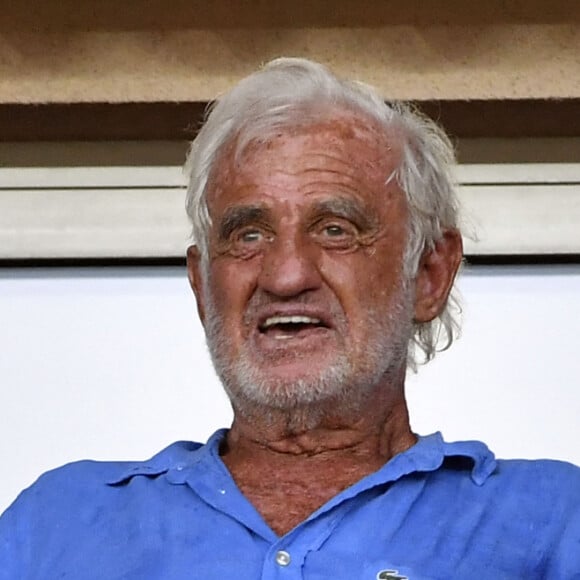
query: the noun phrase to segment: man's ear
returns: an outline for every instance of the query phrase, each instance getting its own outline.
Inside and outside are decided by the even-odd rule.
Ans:
[[[416,278],[416,284],[414,318],[416,322],[429,322],[438,316],[444,307],[463,256],[461,235],[457,229],[444,230],[442,238],[436,242],[433,249],[426,249],[420,261]]]
[[[202,260],[200,252],[196,245],[190,245],[187,250],[187,258],[186,258],[188,277],[190,284],[195,296],[199,318],[204,325],[205,321],[205,310],[203,293]]]

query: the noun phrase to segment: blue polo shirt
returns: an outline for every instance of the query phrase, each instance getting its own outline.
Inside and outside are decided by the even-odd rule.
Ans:
[[[217,452],[225,431],[219,431],[205,444],[176,442],[146,462],[130,463],[77,462],[47,473],[21,495],[0,519],[0,580],[83,580],[212,579],[319,580],[470,579],[474,578],[554,580],[580,578],[580,468],[558,461],[496,461],[486,446],[478,442],[445,443],[439,434],[420,438],[418,443],[328,502],[292,531],[279,538],[239,491]]]

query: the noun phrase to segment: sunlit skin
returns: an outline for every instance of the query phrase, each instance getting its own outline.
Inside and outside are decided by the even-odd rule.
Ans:
[[[396,184],[386,188],[383,183],[394,169],[392,155],[385,156],[383,151],[363,146],[370,136],[359,130],[360,136],[346,124],[326,128],[316,127],[301,135],[280,138],[245,155],[242,160],[243,171],[231,169],[221,172],[208,202],[214,226],[210,237],[212,294],[215,304],[227,321],[227,331],[236,349],[231,356],[238,357],[243,346],[256,364],[264,366],[271,375],[279,374],[290,380],[312,372],[314,367],[326,364],[338,347],[355,353],[368,347],[367,321],[369,308],[382,310],[399,284],[407,218],[404,199]],[[258,332],[259,326],[267,317],[280,314],[305,314],[322,320],[325,326],[306,330],[284,341],[282,332]],[[342,322],[333,313],[347,315]],[[384,260],[385,251],[392,259]]]
[[[265,144],[254,144],[237,159],[228,150],[220,161],[207,194],[212,225],[209,242],[208,281],[195,248],[190,248],[187,264],[203,322],[207,303],[204,288],[211,294],[214,309],[221,313],[233,357],[245,356],[264,376],[287,379],[290,383],[328,365],[341,354],[347,353],[355,371],[364,375],[372,316],[386,316],[401,295],[403,255],[407,238],[408,213],[405,198],[394,179],[387,182],[399,162],[396,138],[389,141],[374,126],[345,113],[324,122],[277,136]],[[404,397],[405,358],[404,353],[365,390],[365,398],[352,407],[332,399],[317,404],[317,424],[302,424],[296,415],[308,416],[308,409],[237,409],[234,401],[234,421],[222,450],[223,459],[242,491],[277,534],[284,534],[336,494],[385,463],[389,458],[414,444]],[[423,259],[412,293],[409,317],[426,321],[437,315],[442,308],[461,255],[460,239],[456,233],[446,233],[441,245]],[[321,322],[288,331],[283,325],[263,328],[266,320],[279,316],[307,316]]]

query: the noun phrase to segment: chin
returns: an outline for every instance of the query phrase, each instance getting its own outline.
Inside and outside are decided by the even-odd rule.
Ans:
[[[306,370],[302,364],[300,369],[288,364],[276,365],[268,369],[263,369],[254,364],[249,364],[242,359],[226,368],[216,365],[216,369],[233,404],[238,407],[246,403],[281,410],[318,404],[344,396],[347,385],[351,385],[352,370],[347,360],[342,359],[317,370],[312,368]]]

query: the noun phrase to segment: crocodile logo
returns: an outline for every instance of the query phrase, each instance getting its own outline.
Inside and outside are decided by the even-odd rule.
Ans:
[[[382,570],[377,573],[376,580],[409,580],[408,576],[399,575],[397,570],[392,570]]]

